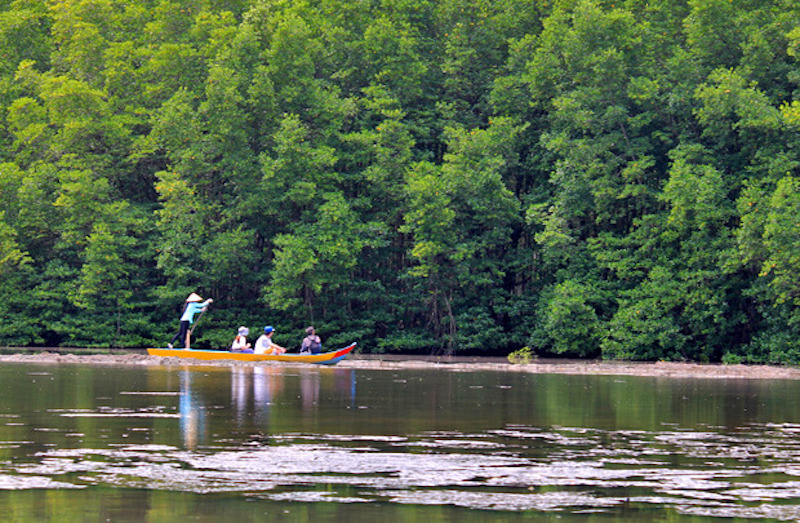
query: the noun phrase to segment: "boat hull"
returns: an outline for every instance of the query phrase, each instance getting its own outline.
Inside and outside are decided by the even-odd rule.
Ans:
[[[163,357],[172,357],[188,359],[211,361],[216,360],[228,360],[254,362],[267,361],[274,361],[317,364],[324,365],[334,365],[346,357],[355,347],[358,343],[353,343],[347,347],[333,351],[316,354],[306,354],[286,353],[278,355],[255,354],[223,351],[224,350],[209,350],[154,348],[147,349],[149,355]]]

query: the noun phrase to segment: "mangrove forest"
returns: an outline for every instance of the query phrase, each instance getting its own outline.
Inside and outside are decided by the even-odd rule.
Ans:
[[[0,345],[16,347],[163,347],[176,329],[185,297],[192,291],[215,301],[196,328],[198,345],[224,348],[242,324],[256,332],[268,324],[276,326],[276,343],[293,348],[311,324],[330,347],[356,341],[365,352],[504,356],[523,347],[542,357],[769,363],[800,363],[800,2],[786,0],[0,0]]]

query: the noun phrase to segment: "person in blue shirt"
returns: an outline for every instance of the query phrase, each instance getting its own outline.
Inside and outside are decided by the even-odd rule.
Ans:
[[[210,298],[203,302],[201,297],[195,293],[191,293],[186,300],[180,321],[179,329],[168,346],[171,350],[176,342],[183,343],[185,349],[190,349],[190,327],[194,320],[195,315],[205,310],[214,300]]]

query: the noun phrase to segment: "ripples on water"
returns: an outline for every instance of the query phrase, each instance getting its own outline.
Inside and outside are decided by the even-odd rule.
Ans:
[[[385,502],[424,505],[449,505],[497,511],[565,511],[575,514],[651,506],[668,507],[684,515],[797,520],[800,495],[800,441],[796,440],[800,425],[753,425],[729,433],[716,430],[684,431],[672,426],[663,431],[610,431],[566,427],[549,430],[525,426],[511,426],[483,433],[433,432],[406,437],[394,436],[294,434],[275,435],[267,442],[236,446],[220,441],[194,451],[164,445],[122,444],[104,448],[53,448],[36,453],[33,460],[22,463],[7,461],[0,464],[0,489],[80,489],[95,485],[205,494],[233,492],[260,499],[314,502],[357,503]],[[58,411],[59,416],[112,416],[134,418],[164,415],[158,412],[94,411]]]
[[[447,506],[515,516],[523,513],[638,521],[640,517],[670,519],[676,516],[800,521],[800,425],[765,420],[799,421],[793,409],[779,410],[796,391],[793,387],[776,396],[772,386],[690,385],[672,388],[674,383],[596,378],[532,379],[517,376],[427,373],[364,373],[317,370],[289,372],[279,369],[128,371],[105,374],[106,370],[77,368],[73,371],[31,372],[22,381],[14,370],[5,369],[5,401],[0,404],[0,491],[35,492],[124,492],[131,496],[126,508],[143,501],[147,493],[167,493],[166,507],[177,495],[217,495],[227,500],[305,503],[314,506],[375,507]],[[622,425],[644,430],[611,430]],[[101,503],[88,496],[78,502]]]

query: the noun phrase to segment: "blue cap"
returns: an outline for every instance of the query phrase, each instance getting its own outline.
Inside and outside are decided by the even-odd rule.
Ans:
[[[264,330],[265,334],[268,334],[274,331],[274,328],[270,325],[268,325],[264,327]]]

